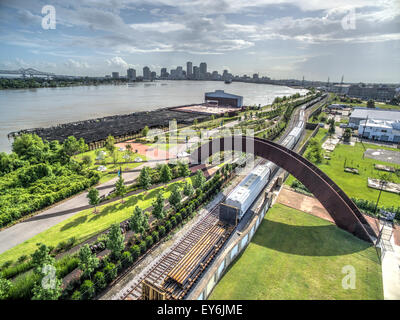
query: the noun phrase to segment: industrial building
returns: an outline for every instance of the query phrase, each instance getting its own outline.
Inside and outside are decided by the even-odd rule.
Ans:
[[[396,91],[394,87],[380,86],[351,85],[348,90],[348,96],[353,97],[359,98],[365,100],[369,100],[371,99],[384,102],[389,101],[395,97]]]
[[[215,92],[211,92],[205,93],[205,102],[214,104],[216,103],[220,106],[229,106],[237,108],[241,108],[243,105],[243,98],[242,96],[226,93],[222,90],[216,90]]]
[[[349,115],[349,126],[353,128],[357,129],[360,124],[360,121],[369,119],[372,120],[396,121],[400,121],[400,110],[377,109],[365,108],[355,108],[353,112]]]
[[[360,136],[371,139],[380,141],[400,143],[400,120],[393,121],[381,120],[370,119],[366,120],[361,120],[358,131]]]

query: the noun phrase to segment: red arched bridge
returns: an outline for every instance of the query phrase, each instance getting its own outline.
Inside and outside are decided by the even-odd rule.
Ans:
[[[242,136],[233,136],[214,139],[202,145],[190,155],[190,163],[203,163],[209,157],[215,153],[221,151],[227,151],[232,150],[252,153],[274,163],[287,171],[307,187],[321,203],[329,213],[337,226],[368,242],[373,242],[370,236],[376,237],[377,236],[363,215],[349,197],[324,173],[312,163],[295,152],[278,144],[264,139]]]

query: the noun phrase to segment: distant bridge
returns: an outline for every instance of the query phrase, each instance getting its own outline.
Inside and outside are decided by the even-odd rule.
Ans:
[[[53,73],[39,71],[35,69],[31,68],[23,69],[25,68],[21,68],[17,70],[0,70],[0,74],[7,74],[11,75],[12,74],[17,75],[21,75],[25,78],[28,74],[30,77],[37,76],[45,76],[49,77],[51,76],[55,76],[55,74]]]

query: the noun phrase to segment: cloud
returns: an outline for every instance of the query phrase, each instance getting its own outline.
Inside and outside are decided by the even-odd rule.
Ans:
[[[125,68],[125,69],[129,68],[129,64],[123,59],[120,57],[117,56],[107,60],[106,61],[108,65],[109,66],[114,67]]]
[[[80,69],[86,69],[90,68],[89,64],[86,62],[79,61],[71,59],[68,59],[64,64],[67,68]]]

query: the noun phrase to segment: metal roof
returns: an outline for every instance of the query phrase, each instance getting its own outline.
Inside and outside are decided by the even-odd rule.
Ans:
[[[352,118],[361,118],[366,119],[368,116],[368,119],[387,120],[400,120],[400,110],[377,109],[366,108],[355,108],[354,110],[349,117]]]
[[[244,98],[241,96],[228,93],[225,93],[224,90],[217,90],[214,92],[208,92],[204,94],[208,97],[215,98]]]

